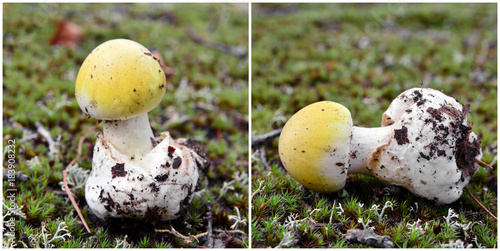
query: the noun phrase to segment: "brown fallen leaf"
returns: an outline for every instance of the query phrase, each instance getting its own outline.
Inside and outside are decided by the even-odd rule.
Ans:
[[[50,40],[50,45],[58,45],[66,47],[70,49],[74,49],[83,39],[83,34],[79,26],[69,21],[64,20],[58,23],[56,30],[54,34]]]
[[[176,70],[177,69],[166,66],[166,63],[161,54],[158,50],[154,49],[152,49],[151,52],[152,56],[159,61],[160,65],[162,68],[164,72],[167,79],[170,80],[171,77],[175,74]]]

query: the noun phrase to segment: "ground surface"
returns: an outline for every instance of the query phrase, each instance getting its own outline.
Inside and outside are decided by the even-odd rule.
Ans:
[[[7,160],[15,160],[14,170],[21,172],[11,184],[3,179],[4,199],[9,199],[4,206],[4,222],[17,213],[12,222],[14,238],[12,242],[4,236],[4,246],[73,247],[194,247],[198,246],[235,247],[248,247],[248,80],[248,60],[246,56],[248,49],[248,10],[245,4],[3,4],[3,70],[3,124],[4,168],[8,168]],[[114,38],[129,38],[157,51],[165,63],[168,83],[167,92],[159,107],[148,113],[152,127],[158,132],[168,130],[174,138],[188,137],[198,141],[211,160],[211,167],[202,177],[201,190],[193,200],[190,209],[182,218],[154,226],[129,220],[106,222],[97,219],[86,205],[83,188],[86,175],[91,168],[92,149],[97,133],[91,133],[83,145],[81,158],[77,163],[79,168],[71,175],[73,191],[93,234],[87,234],[67,196],[61,189],[63,169],[77,156],[77,143],[81,136],[98,122],[83,115],[74,97],[74,83],[80,65],[91,50],[101,43]],[[77,25],[84,39],[80,41],[73,35],[53,36],[62,20],[70,21]],[[10,199],[23,208],[15,212],[8,212]],[[172,234],[174,229],[188,238],[183,239]],[[15,197],[9,197],[9,188],[15,189]],[[170,230],[171,232],[155,232],[154,228]],[[212,238],[203,234],[211,229]],[[50,136],[42,134],[44,128]]]
[[[341,103],[352,112],[354,125],[369,127],[380,126],[381,116],[393,99],[405,89],[423,86],[441,90],[448,95],[455,97],[462,103],[471,105],[472,113],[468,119],[474,122],[473,131],[481,138],[485,162],[493,164],[494,172],[480,168],[467,187],[490,211],[497,212],[497,133],[497,45],[496,4],[449,4],[441,5],[415,4],[259,4],[252,6],[252,135],[259,135],[282,127],[288,118],[307,104],[322,100],[329,100]],[[390,236],[396,247],[435,247],[452,246],[497,247],[497,222],[484,211],[466,194],[453,204],[437,206],[426,200],[417,198],[406,190],[387,186],[373,178],[361,175],[350,177],[345,189],[336,194],[319,194],[305,189],[287,174],[279,161],[277,138],[261,146],[253,146],[252,171],[252,247],[367,247],[362,244],[346,241],[347,229],[373,228],[376,234]],[[393,206],[381,210],[389,201]]]

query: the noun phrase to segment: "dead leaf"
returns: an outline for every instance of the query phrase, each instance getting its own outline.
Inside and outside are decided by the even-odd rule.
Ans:
[[[175,74],[176,70],[177,69],[166,66],[166,63],[161,54],[158,50],[154,49],[150,51],[152,52],[151,53],[154,58],[158,60],[164,72],[167,79],[169,79]]]
[[[69,21],[64,20],[58,23],[55,33],[50,40],[50,45],[58,45],[66,47],[70,49],[74,49],[83,39],[83,34],[79,26]]]

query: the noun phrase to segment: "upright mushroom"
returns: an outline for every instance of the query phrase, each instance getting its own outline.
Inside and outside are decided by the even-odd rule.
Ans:
[[[294,178],[306,187],[319,192],[335,192],[344,186],[347,173],[358,173],[372,175],[387,183],[404,187],[416,195],[432,200],[439,204],[455,202],[461,195],[464,187],[479,167],[475,160],[482,157],[480,142],[467,123],[467,115],[470,111],[468,105],[463,106],[455,99],[433,89],[415,88],[404,92],[397,97],[383,115],[381,128],[366,128],[353,126],[350,112],[340,104],[326,101],[312,104],[297,112],[286,124],[280,137],[279,152],[283,165]]]
[[[101,44],[90,53],[81,66],[76,82],[76,96],[79,106],[86,115],[104,121],[104,135],[99,135],[95,145],[91,172],[86,184],[86,199],[89,206],[99,218],[138,218],[153,222],[164,219],[172,219],[178,216],[181,209],[189,204],[199,178],[198,169],[206,166],[208,162],[205,156],[192,140],[173,140],[167,132],[160,133],[160,137],[156,139],[149,124],[148,112],[159,104],[165,92],[166,80],[160,64],[145,47],[134,41],[125,39],[114,39]]]

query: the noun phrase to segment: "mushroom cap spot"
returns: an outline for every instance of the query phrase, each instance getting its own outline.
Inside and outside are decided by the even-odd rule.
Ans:
[[[112,39],[98,46],[87,57],[80,68],[76,81],[75,92],[78,103],[81,109],[90,116],[102,120],[124,120],[148,112],[158,105],[163,97],[166,88],[159,88],[159,86],[166,86],[166,79],[158,61],[152,57],[148,49],[135,41],[124,39]]]
[[[295,179],[307,188],[319,192],[334,192],[342,189],[345,184],[349,162],[349,155],[352,124],[351,114],[347,108],[337,103],[328,101],[322,101],[306,106],[295,114],[288,120],[283,129],[279,141],[279,151],[281,160],[286,169],[291,175]]]

